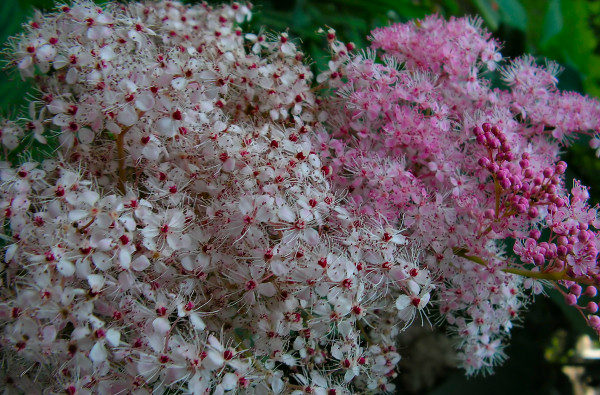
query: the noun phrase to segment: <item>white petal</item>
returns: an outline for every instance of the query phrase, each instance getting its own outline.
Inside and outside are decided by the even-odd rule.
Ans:
[[[90,352],[89,357],[94,363],[99,363],[105,361],[107,358],[107,352],[105,347],[104,346],[103,342],[97,342],[92,348]]]
[[[235,168],[235,159],[231,158],[228,158],[223,164],[223,168],[222,166],[223,171],[228,172],[232,172]]]
[[[221,353],[217,352],[213,350],[209,350],[206,357],[203,361],[203,367],[204,367],[209,370],[214,370],[219,368],[223,365],[225,361]]]
[[[78,132],[78,137],[79,141],[83,144],[89,144],[93,142],[95,135],[91,129],[87,128],[81,128]]]
[[[191,324],[193,325],[195,329],[201,331],[205,329],[206,325],[199,315],[196,313],[190,313],[189,317],[190,319]]]
[[[291,223],[295,221],[296,217],[290,207],[286,206],[282,206],[279,210],[278,212],[278,216],[284,221]]]
[[[170,323],[169,322],[166,318],[162,317],[159,317],[153,320],[152,325],[155,331],[161,335],[166,335],[169,331],[171,327]]]
[[[121,129],[116,123],[112,121],[108,121],[105,126],[108,131],[114,134],[120,134],[122,130]]]
[[[315,246],[319,244],[319,235],[318,231],[313,228],[306,228],[304,232],[304,240],[310,245],[311,245]]]
[[[135,124],[137,122],[138,118],[137,112],[134,110],[132,106],[126,106],[121,110],[117,116],[117,121],[121,124],[125,126],[131,126]]]
[[[36,56],[40,61],[45,62],[49,62],[53,60],[57,54],[57,51],[52,45],[46,44],[38,48],[36,52]]]
[[[397,298],[396,303],[396,308],[399,310],[403,310],[410,305],[412,299],[409,296],[405,295],[401,295]]]
[[[281,359],[284,364],[288,366],[295,366],[296,364],[296,359],[291,355],[286,353],[281,355]]]
[[[138,109],[145,112],[148,111],[154,107],[155,103],[154,96],[150,93],[141,93],[136,99],[135,104]]]
[[[144,255],[140,255],[131,262],[131,267],[136,271],[142,271],[146,269],[150,264],[150,262],[148,258]]]
[[[52,343],[55,339],[57,334],[57,330],[56,329],[53,325],[50,325],[43,328],[42,331],[43,344],[48,344]]]
[[[115,58],[116,56],[115,52],[114,51],[111,46],[104,46],[100,51],[100,56],[102,60],[109,61]]]
[[[92,260],[95,266],[100,270],[105,271],[111,268],[112,264],[111,263],[111,257],[106,254],[102,252],[95,252],[92,256]]]
[[[419,284],[415,281],[411,279],[407,283],[407,285],[410,291],[413,295],[418,295],[420,292],[420,288]]]
[[[271,263],[271,270],[274,275],[279,276],[284,276],[288,274],[289,273],[289,269],[288,265],[284,262],[280,260],[273,260]]]
[[[426,306],[430,299],[430,295],[431,294],[427,293],[421,297],[420,300],[418,307],[420,309],[424,308]]]
[[[258,290],[261,295],[268,297],[273,297],[276,293],[276,289],[272,283],[262,283],[258,285]]]
[[[168,226],[171,228],[180,228],[184,225],[185,221],[185,217],[183,213],[181,211],[177,210],[169,210],[167,217],[169,216],[171,217],[168,222]]]
[[[98,201],[100,196],[97,192],[88,190],[88,191],[83,192],[81,196],[80,197],[85,203],[91,206],[92,205]]]
[[[277,394],[281,393],[282,392],[284,388],[284,384],[282,380],[280,378],[276,377],[275,376],[272,380],[271,387],[274,393]]]
[[[208,342],[211,347],[219,351],[224,351],[224,349],[220,342],[219,341],[214,335],[210,335],[208,338]]]
[[[171,82],[171,86],[176,90],[180,90],[184,89],[187,85],[187,79],[183,77],[178,77],[180,78],[176,78]]]
[[[214,133],[215,132],[220,132],[224,131],[227,127],[227,124],[221,121],[217,121],[213,126]]]
[[[87,280],[92,291],[97,292],[99,292],[102,288],[104,284],[105,280],[104,276],[97,274],[91,274],[87,276]]]
[[[232,390],[237,387],[237,383],[238,379],[236,375],[232,373],[228,373],[224,375],[221,383],[223,387],[226,391]]]
[[[56,266],[56,267],[60,274],[66,277],[68,277],[72,276],[75,272],[75,265],[71,262],[67,260],[63,259],[61,259]]]
[[[158,132],[162,135],[169,138],[174,136],[175,134],[175,129],[172,118],[160,118],[156,123]]]
[[[22,70],[26,69],[30,66],[31,66],[33,60],[31,56],[28,56],[19,61],[18,66],[19,69]]]
[[[77,69],[73,68],[70,68],[67,73],[66,78],[66,82],[69,84],[74,84],[77,80],[78,76],[78,72]]]
[[[130,268],[131,260],[131,256],[130,252],[124,249],[120,249],[119,254],[119,261],[121,268],[125,269],[126,270]]]
[[[105,336],[108,343],[113,347],[117,347],[120,343],[120,333],[117,329],[112,328],[107,331]]]
[[[352,330],[352,326],[349,322],[345,321],[342,321],[338,326],[338,330],[340,334],[344,337],[345,337],[349,336]]]
[[[5,259],[3,260],[7,263],[12,260],[18,249],[18,245],[16,244],[11,244],[6,250],[5,255]]]

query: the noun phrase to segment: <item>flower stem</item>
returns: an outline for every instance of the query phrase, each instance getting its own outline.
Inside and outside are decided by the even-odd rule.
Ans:
[[[121,193],[124,195],[126,191],[125,190],[126,175],[125,166],[124,137],[128,129],[129,128],[125,128],[122,132],[117,135],[116,136],[117,156],[118,164],[118,168],[119,182],[118,187]]]
[[[588,285],[594,285],[593,279],[584,276],[572,277],[567,274],[567,269],[559,272],[541,272],[525,269],[507,267],[500,269],[501,271],[529,278],[533,278],[542,280],[557,281],[571,281]],[[453,250],[456,255],[483,266],[489,267],[488,262],[478,256],[466,255],[469,251],[465,248],[454,248]]]

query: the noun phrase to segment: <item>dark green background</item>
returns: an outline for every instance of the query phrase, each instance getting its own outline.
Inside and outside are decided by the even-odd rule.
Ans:
[[[334,27],[342,40],[354,42],[359,48],[367,46],[366,36],[371,29],[388,23],[405,21],[436,12],[446,16],[481,15],[488,29],[505,44],[502,50],[503,56],[512,57],[525,53],[532,53],[541,60],[547,58],[558,61],[565,69],[559,77],[561,88],[600,97],[600,1],[572,0],[344,0],[324,1],[320,0],[270,1],[255,1],[253,20],[245,29],[257,31],[264,25],[264,31],[287,31],[300,42],[312,61],[314,69],[323,68],[327,60],[323,38],[316,31],[321,27]],[[570,384],[561,371],[565,364],[573,364],[572,347],[579,334],[589,333],[582,318],[571,308],[565,307],[560,296],[550,292],[551,298],[538,297],[521,326],[513,330],[513,339],[507,350],[510,359],[490,377],[465,378],[461,371],[450,370],[438,380],[434,388],[423,393],[439,395],[454,394],[484,394],[488,395],[551,394],[564,395],[572,393]],[[600,194],[600,162],[584,140],[568,149],[564,154],[569,166],[568,177],[581,179],[583,183],[592,187],[592,200],[597,204]],[[19,32],[21,24],[34,14],[33,7],[51,10],[52,0],[0,0],[0,40],[5,43],[7,38]],[[28,98],[36,92],[12,71],[3,71],[0,75],[0,115],[14,119],[23,112]],[[588,379],[593,382],[600,380],[596,364],[587,364]]]

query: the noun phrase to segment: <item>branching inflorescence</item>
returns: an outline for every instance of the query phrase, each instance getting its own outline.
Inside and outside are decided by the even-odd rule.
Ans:
[[[335,31],[325,32],[332,53],[329,70],[316,77],[317,87],[301,52],[285,33],[271,36],[244,34],[238,24],[250,18],[250,5],[188,6],[171,1],[99,6],[79,0],[48,15],[38,14],[14,43],[10,63],[38,86],[40,102],[31,102],[28,119],[2,121],[2,142],[6,158],[22,158],[1,163],[1,196],[4,248],[0,310],[0,341],[6,385],[25,392],[108,393],[221,393],[234,390],[256,393],[307,393],[392,392],[394,388],[398,335],[411,324],[442,320],[456,344],[457,362],[469,373],[490,370],[505,358],[503,348],[521,309],[547,285],[555,286],[594,329],[600,330],[595,299],[599,276],[596,208],[588,207],[588,190],[577,182],[569,194],[564,179],[566,164],[559,159],[559,149],[582,133],[598,141],[600,105],[596,100],[556,90],[556,66],[539,67],[530,56],[515,60],[501,70],[509,90],[492,89],[482,72],[495,69],[501,58],[497,44],[476,20],[429,18],[373,31],[371,48],[362,53],[336,39]],[[53,156],[35,161],[28,146],[57,145]]]

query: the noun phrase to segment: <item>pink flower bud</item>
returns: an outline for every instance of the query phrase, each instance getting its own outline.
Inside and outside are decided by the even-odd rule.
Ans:
[[[557,249],[557,254],[559,257],[563,257],[566,256],[568,251],[566,246],[562,245],[559,245]]]
[[[577,297],[573,294],[569,293],[565,298],[565,303],[569,306],[573,306],[577,304]]]
[[[586,289],[584,294],[589,297],[595,297],[597,294],[597,288],[593,286],[588,286]]]
[[[555,167],[555,174],[559,174],[559,175],[564,173],[567,167],[567,164],[563,161],[561,161],[557,163]]]
[[[582,291],[582,287],[578,284],[573,284],[569,289],[570,292],[578,297],[580,296]]]
[[[538,217],[539,213],[538,209],[535,207],[530,207],[528,212],[528,216],[530,219],[534,219]]]
[[[488,158],[484,157],[483,157],[478,160],[479,167],[480,166],[485,168],[490,165],[490,160]]]
[[[590,315],[588,318],[588,322],[590,326],[591,327],[595,330],[597,331],[600,330],[600,317],[599,317],[595,315]]]
[[[578,233],[577,237],[580,242],[584,243],[588,240],[590,235],[589,235],[587,231],[583,230]]]
[[[587,303],[586,309],[591,313],[596,313],[598,310],[598,306],[596,302],[591,301]]]
[[[537,229],[534,229],[530,231],[529,236],[530,237],[535,240],[537,240],[539,239],[541,235],[541,231]]]

